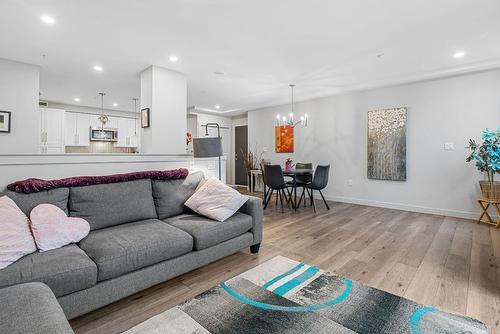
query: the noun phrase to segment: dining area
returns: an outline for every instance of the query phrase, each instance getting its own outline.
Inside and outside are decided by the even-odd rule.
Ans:
[[[273,201],[276,208],[280,208],[282,212],[289,210],[297,211],[301,207],[312,207],[312,210],[316,213],[318,209],[315,199],[321,198],[323,204],[326,210],[331,210],[322,191],[327,187],[329,179],[330,165],[318,165],[314,167],[310,162],[292,164],[291,161],[287,161],[284,167],[280,165],[266,162],[262,162],[260,166],[260,173],[262,177],[263,185],[263,194],[262,198],[265,211]],[[252,183],[255,188],[255,178]]]

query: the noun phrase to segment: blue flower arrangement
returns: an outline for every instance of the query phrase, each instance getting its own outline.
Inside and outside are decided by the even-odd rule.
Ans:
[[[471,150],[471,154],[466,159],[467,162],[474,161],[478,170],[487,174],[488,180],[489,182],[493,183],[495,173],[500,173],[500,126],[495,130],[485,129],[482,134],[483,143],[479,145],[473,140],[469,140],[469,147]]]

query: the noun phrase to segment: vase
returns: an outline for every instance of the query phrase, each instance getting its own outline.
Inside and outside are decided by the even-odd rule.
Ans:
[[[500,181],[479,181],[483,199],[491,201],[495,201],[500,202]]]

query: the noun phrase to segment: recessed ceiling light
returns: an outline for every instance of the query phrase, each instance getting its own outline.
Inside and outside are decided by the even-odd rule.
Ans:
[[[76,97],[73,99],[75,102],[80,102],[80,98]]]
[[[215,105],[216,110],[217,109],[220,109],[220,105]]]
[[[55,23],[55,21],[53,17],[46,15],[42,15],[40,18],[42,22],[47,23],[45,24],[49,24],[51,25]]]
[[[118,107],[118,104],[116,103],[111,104],[114,106],[112,107]]]
[[[169,57],[169,60],[172,62],[177,62],[178,61],[178,57],[173,55]]]
[[[93,68],[95,71],[101,72],[103,69],[100,65],[94,65]]]
[[[455,59],[459,59],[464,57],[465,56],[465,52],[463,51],[458,51],[456,52],[455,52],[453,56]]]

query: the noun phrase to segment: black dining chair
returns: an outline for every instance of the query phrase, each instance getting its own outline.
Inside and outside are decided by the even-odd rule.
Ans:
[[[264,204],[264,209],[266,209],[273,194],[276,190],[276,208],[278,205],[278,197],[281,204],[281,209],[283,213],[284,209],[283,198],[288,206],[290,201],[290,200],[287,196],[287,186],[285,182],[281,166],[279,165],[263,165],[263,177],[265,185],[268,189],[266,197]]]
[[[267,198],[267,193],[268,191],[266,186],[265,177],[265,171],[264,167],[265,165],[269,165],[271,164],[270,161],[264,160],[263,159],[260,163],[260,169],[262,174],[263,192],[263,198],[262,202],[264,206],[265,203]]]
[[[296,175],[296,186],[298,187],[302,187],[302,193],[299,200],[297,207],[299,207],[305,194],[305,191],[307,191],[310,198],[309,191],[306,186],[311,183],[312,175]],[[308,169],[312,170],[314,164],[310,163],[296,163],[295,168],[296,169]],[[294,185],[293,181],[289,181],[286,185],[293,186],[295,186]],[[306,204],[306,202],[304,198],[304,207]]]
[[[311,204],[313,207],[315,213],[316,211],[316,205],[314,199],[314,190],[318,190],[327,209],[330,210],[329,206],[323,195],[321,190],[323,190],[328,184],[330,165],[318,165],[315,170],[312,182],[307,187],[310,191],[310,198]]]

